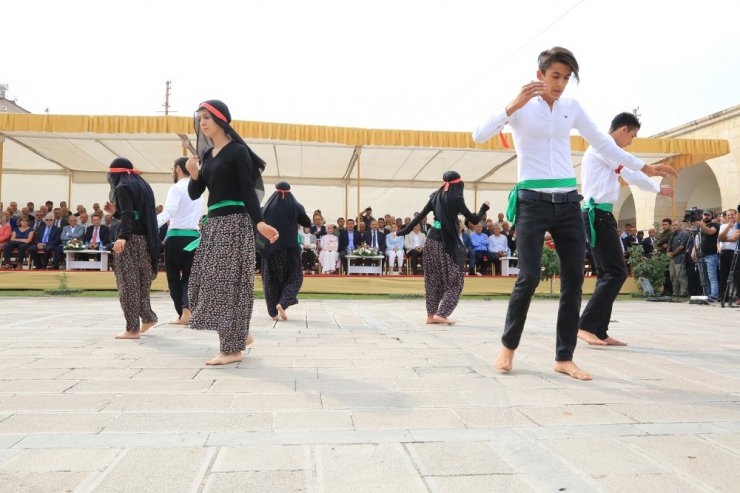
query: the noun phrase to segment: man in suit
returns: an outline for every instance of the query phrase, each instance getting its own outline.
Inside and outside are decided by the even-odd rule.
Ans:
[[[629,249],[630,247],[639,245],[638,244],[636,227],[630,225],[625,227],[625,231],[626,235],[623,236],[622,241],[624,247],[625,255],[628,255]]]
[[[84,242],[87,248],[93,250],[109,250],[111,246],[110,235],[110,231],[108,227],[104,225],[101,225],[101,218],[97,215],[92,215],[92,225],[86,229],[85,232]]]
[[[363,240],[369,247],[376,249],[382,256],[385,252],[386,246],[385,234],[378,229],[378,221],[373,219],[370,223],[370,230],[365,232],[363,236]]]
[[[350,253],[361,245],[363,241],[360,234],[355,229],[355,221],[352,219],[346,219],[346,229],[340,232],[339,236],[338,247],[340,255],[340,258],[346,273],[347,265],[346,255]]]
[[[319,214],[314,214],[313,219],[313,223],[310,229],[310,233],[314,235],[318,240],[326,234],[326,229],[323,223],[323,217]]]
[[[650,257],[654,250],[654,246],[656,234],[656,230],[651,228],[648,233],[648,237],[644,238],[642,242],[643,249],[646,257]]]
[[[53,221],[53,225],[58,228],[62,229],[68,225],[68,218],[63,216],[61,208],[58,207],[53,209],[54,220]]]
[[[109,228],[110,232],[110,237],[113,242],[117,237],[119,222],[110,214],[105,214],[104,219],[104,224]]]
[[[35,269],[45,269],[48,263],[49,257],[53,255],[53,268],[58,270],[61,257],[58,247],[61,243],[61,229],[53,226],[54,214],[47,214],[43,221],[44,225],[40,227],[38,236],[34,236],[34,243],[29,248],[30,257],[33,262]],[[39,252],[43,249],[43,253]]]
[[[85,231],[83,227],[78,224],[78,217],[71,215],[68,219],[68,225],[62,228],[61,238],[61,242],[60,249],[68,242],[73,239],[84,241]]]

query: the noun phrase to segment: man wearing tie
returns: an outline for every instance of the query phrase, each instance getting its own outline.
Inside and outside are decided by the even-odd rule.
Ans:
[[[369,246],[377,250],[380,255],[384,255],[386,247],[385,234],[378,230],[378,221],[373,219],[370,223],[370,230],[365,232],[363,237],[363,241]]]
[[[97,214],[92,217],[92,225],[88,227],[85,233],[85,238],[84,242],[87,248],[93,250],[109,250],[111,246],[110,241],[110,232],[107,226],[101,224],[101,219]]]
[[[362,239],[360,233],[355,230],[355,221],[352,219],[346,219],[346,229],[340,232],[339,237],[339,242],[338,246],[340,254],[340,258],[346,273],[347,269],[347,263],[346,256],[362,244]]]
[[[68,225],[68,219],[62,215],[62,209],[58,207],[53,209],[53,213],[54,217],[53,221],[53,225],[61,230]]]
[[[651,228],[648,233],[648,237],[643,240],[642,244],[644,252],[647,257],[651,256],[654,250],[654,246],[656,234],[656,230]]]
[[[29,247],[29,253],[34,265],[35,269],[45,269],[48,263],[49,257],[53,254],[53,268],[58,270],[61,257],[61,253],[58,249],[61,242],[61,229],[53,226],[54,215],[50,213],[44,218],[43,225],[39,229],[39,235],[34,237],[39,241]],[[43,249],[43,254],[38,251]]]

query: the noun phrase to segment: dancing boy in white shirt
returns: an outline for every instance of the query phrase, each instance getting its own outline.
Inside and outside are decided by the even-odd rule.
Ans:
[[[591,345],[604,345],[625,346],[626,343],[608,336],[607,332],[614,302],[628,274],[624,259],[621,241],[617,232],[617,223],[612,213],[613,205],[618,199],[620,186],[619,177],[643,190],[670,197],[674,194],[670,186],[661,186],[640,171],[625,168],[608,161],[598,154],[593,148],[589,147],[584,155],[582,163],[582,188],[584,200],[582,215],[588,241],[592,252],[597,273],[597,282],[594,292],[581,316],[579,323],[578,337]],[[641,126],[640,121],[631,113],[620,113],[611,122],[609,134],[620,148],[625,148],[631,144]]]
[[[514,100],[474,130],[473,139],[480,144],[500,132],[507,123],[511,126],[519,164],[518,171],[519,181],[510,195],[506,220],[516,224],[519,274],[509,302],[501,349],[495,364],[500,371],[511,371],[514,353],[520,342],[530,302],[539,281],[544,233],[550,231],[560,260],[561,280],[561,296],[557,324],[556,362],[553,370],[581,380],[590,380],[591,376],[572,362],[576,344],[585,260],[585,234],[579,203],[581,198],[576,189],[576,181],[571,160],[570,131],[575,127],[605,159],[631,169],[640,170],[650,176],[676,174],[671,167],[664,165],[648,165],[620,149],[608,135],[601,133],[576,100],[561,97],[572,74],[578,80],[579,63],[569,50],[557,46],[539,54],[537,80],[524,85]]]
[[[165,265],[169,291],[179,317],[169,322],[187,325],[190,319],[190,314],[188,298],[188,286],[192,263],[194,258],[194,251],[184,249],[190,244],[199,238],[199,221],[203,210],[202,199],[191,200],[188,191],[188,184],[190,180],[190,175],[186,167],[187,158],[181,157],[174,162],[172,174],[175,184],[169,189],[163,211],[157,215],[157,226],[161,227],[169,221],[164,250],[165,256]]]

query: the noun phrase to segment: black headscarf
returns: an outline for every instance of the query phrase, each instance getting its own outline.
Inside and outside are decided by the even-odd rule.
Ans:
[[[444,173],[443,178],[444,183],[438,190],[431,194],[430,199],[433,205],[433,210],[436,220],[441,223],[441,233],[445,249],[456,261],[459,265],[464,265],[465,259],[465,252],[464,247],[459,237],[459,226],[458,222],[459,206],[459,201],[464,200],[463,193],[464,185],[459,174],[455,171],[450,170]]]
[[[231,116],[228,108],[221,100],[209,100],[202,103],[198,106],[198,110],[206,110],[212,115],[213,119],[227,134],[233,140],[245,146],[249,154],[254,167],[252,171],[252,177],[258,200],[261,201],[264,196],[264,185],[261,174],[265,167],[265,161],[260,158],[244,141],[238,133],[230,126]],[[202,162],[206,151],[214,147],[213,141],[201,133],[200,126],[199,117],[196,110],[194,121],[196,136],[196,148],[199,158]]]
[[[111,162],[107,179],[110,185],[109,201],[115,205],[117,210],[120,214],[129,213],[133,214],[133,211],[123,211],[117,199],[119,191],[125,188],[131,196],[134,208],[139,214],[139,221],[145,232],[148,249],[151,259],[152,270],[156,276],[157,270],[159,247],[159,232],[157,224],[154,194],[149,184],[140,176],[139,171],[134,169],[133,165],[127,158],[116,158]]]
[[[304,208],[295,198],[291,192],[290,185],[284,181],[276,184],[276,190],[262,208],[264,221],[277,229],[279,233],[279,239],[274,243],[260,242],[260,253],[266,259],[275,251],[281,249],[295,250],[300,251],[300,246],[297,239],[297,227],[298,223],[310,224]]]

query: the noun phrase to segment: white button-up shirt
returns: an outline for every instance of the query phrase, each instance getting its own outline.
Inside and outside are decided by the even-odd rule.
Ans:
[[[178,229],[199,230],[198,224],[203,211],[202,198],[194,200],[190,199],[188,192],[189,177],[183,177],[176,184],[169,189],[166,200],[163,212],[157,215],[157,222],[159,228],[170,220],[169,229]]]
[[[561,179],[575,177],[571,159],[570,132],[574,128],[608,161],[622,165],[626,168],[639,170],[644,166],[643,162],[617,146],[612,137],[600,131],[576,100],[568,98],[555,99],[552,110],[544,99],[538,97],[532,99],[509,117],[505,108],[496,113],[474,130],[473,135],[474,142],[483,143],[501,131],[507,123],[511,126],[518,159],[518,180]],[[543,188],[538,190],[549,192],[564,192],[574,188]]]
[[[584,155],[581,167],[582,194],[586,203],[592,197],[595,203],[606,203],[613,204],[617,202],[620,188],[619,175],[628,183],[648,192],[659,193],[660,185],[642,172],[624,168],[617,174],[618,165],[611,163],[598,154],[593,147],[589,147]]]

